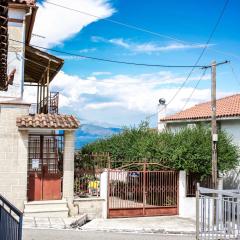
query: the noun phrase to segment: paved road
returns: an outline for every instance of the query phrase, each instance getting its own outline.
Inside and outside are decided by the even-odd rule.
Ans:
[[[102,232],[81,231],[59,230],[36,230],[24,229],[23,238],[23,240],[78,240],[97,240],[95,239],[102,240],[100,239],[107,240],[137,240],[135,239],[142,240],[194,240],[195,238],[194,236],[172,235],[149,234],[125,233]]]

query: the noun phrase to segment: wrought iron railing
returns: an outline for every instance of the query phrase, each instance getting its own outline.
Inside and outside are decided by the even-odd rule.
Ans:
[[[204,187],[211,188],[212,186],[212,180],[211,176],[206,176],[202,178],[203,177],[199,174],[195,173],[188,173],[186,177],[186,197],[194,197],[196,196],[197,184],[197,183],[201,183],[199,184]]]
[[[7,200],[1,195],[0,196],[0,240],[21,240],[22,238],[22,229],[23,215],[21,211],[20,211]]]
[[[59,92],[50,92],[49,96],[44,98],[44,99],[39,102],[39,104],[35,103],[31,104],[31,106],[29,112],[32,115],[37,114],[35,113],[42,114],[40,113],[48,114],[46,113],[54,114],[58,114],[59,108]]]

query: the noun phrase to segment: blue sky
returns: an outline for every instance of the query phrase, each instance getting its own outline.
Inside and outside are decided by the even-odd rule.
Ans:
[[[131,29],[98,19],[47,4],[41,1],[37,17],[34,33],[44,36],[46,38],[33,38],[32,43],[47,47],[89,56],[115,59],[121,61],[142,62],[151,64],[186,65],[194,64],[210,34],[224,4],[224,0],[180,1],[175,0],[163,1],[152,0],[144,1],[130,0],[78,0],[70,2],[66,0],[50,1],[99,16],[103,19],[110,19],[141,27],[157,33],[182,40],[185,43]],[[171,69],[131,66],[107,63],[71,57],[61,54],[56,54],[65,59],[65,65],[54,81],[52,88],[61,91],[61,110],[68,113],[73,112],[83,121],[105,125],[109,124],[117,126],[137,124],[147,116],[156,112],[158,99],[162,97],[168,102],[185,79],[190,69]],[[231,0],[221,22],[216,31],[206,52],[200,62],[202,64],[208,64],[214,59],[218,61],[230,60],[238,80],[234,78],[231,68],[228,64],[217,69],[218,97],[232,94],[240,91],[240,63],[240,17],[239,13],[240,5],[239,0]],[[182,110],[187,98],[190,96],[202,70],[196,70],[183,89],[169,106],[167,112],[170,113]],[[208,100],[210,96],[210,72],[208,71],[205,77],[201,82],[186,107]],[[151,119],[152,125],[156,124],[156,115]]]

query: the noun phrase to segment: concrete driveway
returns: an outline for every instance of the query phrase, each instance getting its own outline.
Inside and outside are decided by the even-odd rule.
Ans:
[[[196,236],[186,235],[187,236],[181,235],[174,235],[148,234],[125,233],[103,232],[94,232],[92,231],[88,232],[84,231],[64,230],[48,230],[28,229],[24,229],[23,236],[23,240],[78,240],[82,239],[87,240],[97,240],[95,239],[104,240],[137,240],[135,239],[142,240],[194,240]]]

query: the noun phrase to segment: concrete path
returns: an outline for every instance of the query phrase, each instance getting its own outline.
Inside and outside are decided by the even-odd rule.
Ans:
[[[131,218],[127,218],[105,219],[96,219],[82,226],[81,229],[87,231],[97,231],[118,232],[131,232],[154,233],[168,233],[179,234],[183,233],[188,234],[195,234],[195,222],[190,219],[186,219],[175,216],[163,216],[159,217],[151,217]]]
[[[104,240],[159,240],[194,240],[196,236],[190,235],[171,235],[151,234],[147,234],[125,233],[102,232],[91,232],[71,230],[48,230],[28,229],[24,229],[23,234],[23,240],[82,240],[80,239],[89,240],[97,240],[95,239]]]

